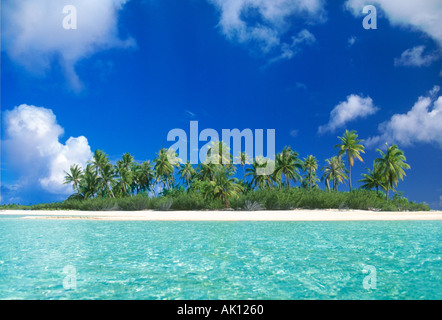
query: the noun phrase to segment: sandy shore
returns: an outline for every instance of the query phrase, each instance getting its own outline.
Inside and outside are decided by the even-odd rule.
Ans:
[[[94,220],[159,221],[353,221],[376,220],[442,220],[442,211],[416,212],[381,212],[357,210],[339,210],[329,209],[327,210],[299,210],[277,211],[154,211],[150,210],[146,211],[49,211],[11,210],[0,210],[0,215],[4,217],[11,215],[18,216],[25,219],[85,219]]]

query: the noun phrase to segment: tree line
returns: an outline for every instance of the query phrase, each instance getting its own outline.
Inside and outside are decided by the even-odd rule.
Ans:
[[[301,160],[299,153],[287,146],[271,160],[261,156],[251,159],[243,152],[234,157],[224,142],[213,142],[207,153],[206,160],[194,166],[189,162],[171,161],[171,151],[164,148],[159,151],[153,161],[136,162],[131,154],[126,153],[114,165],[110,161],[108,155],[101,150],[96,150],[84,169],[77,164],[71,166],[64,179],[64,184],[72,184],[75,193],[69,199],[114,198],[128,197],[143,193],[156,196],[177,190],[200,192],[206,196],[221,200],[228,208],[228,199],[251,190],[261,190],[284,189],[296,187],[311,190],[319,188],[318,182],[323,182],[327,191],[337,191],[340,184],[348,185],[349,191],[353,191],[352,180],[352,168],[356,161],[363,161],[362,155],[366,150],[356,131],[346,131],[342,137],[338,137],[339,143],[335,145],[337,155],[325,160],[326,165],[320,168],[318,160],[311,154]],[[359,181],[362,189],[374,189],[379,193],[385,190],[385,196],[388,201],[390,191],[395,191],[398,181],[404,178],[406,169],[410,169],[403,151],[394,144],[390,146],[387,143],[385,152],[376,148],[379,156],[374,162],[372,168],[368,168]],[[261,174],[260,171],[270,165],[275,169],[271,174]],[[176,159],[177,155],[174,151],[172,158]],[[237,175],[243,177],[238,180]]]

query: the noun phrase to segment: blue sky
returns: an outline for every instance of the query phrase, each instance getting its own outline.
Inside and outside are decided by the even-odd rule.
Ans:
[[[62,171],[72,163],[85,163],[94,149],[102,149],[115,161],[128,151],[139,161],[153,159],[160,148],[173,145],[166,140],[169,130],[179,128],[189,132],[189,121],[198,121],[200,130],[211,127],[221,133],[221,129],[276,129],[276,152],[288,144],[304,158],[312,154],[325,166],[325,159],[337,154],[334,146],[345,130],[356,130],[367,145],[363,163],[357,161],[352,172],[354,185],[378,155],[375,148],[395,143],[403,150],[412,168],[398,187],[410,200],[428,202],[433,209],[442,209],[442,94],[440,90],[442,79],[442,6],[439,1],[374,1],[240,0],[232,1],[210,0],[149,1],[125,0],[100,1],[70,0],[2,1],[1,102],[2,122],[1,203],[27,203],[63,200],[71,190],[59,182]],[[364,29],[362,7],[371,3],[377,10],[377,29]],[[63,29],[64,5],[73,5],[77,10],[77,29]]]

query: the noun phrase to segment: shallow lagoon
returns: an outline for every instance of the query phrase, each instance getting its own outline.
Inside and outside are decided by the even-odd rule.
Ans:
[[[442,221],[377,221],[331,222],[202,222],[57,220],[28,220],[11,217],[0,219],[0,299],[391,299],[442,299]]]

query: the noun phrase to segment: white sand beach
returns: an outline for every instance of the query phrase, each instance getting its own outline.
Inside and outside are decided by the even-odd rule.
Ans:
[[[155,211],[151,210],[143,211],[49,211],[43,210],[39,211],[25,210],[1,210],[0,215],[5,216],[11,215],[26,219],[87,219],[91,220],[150,221],[352,221],[401,220],[442,220],[442,211],[410,212],[384,212],[357,210],[346,210],[329,209],[325,210],[298,210],[276,211]]]

